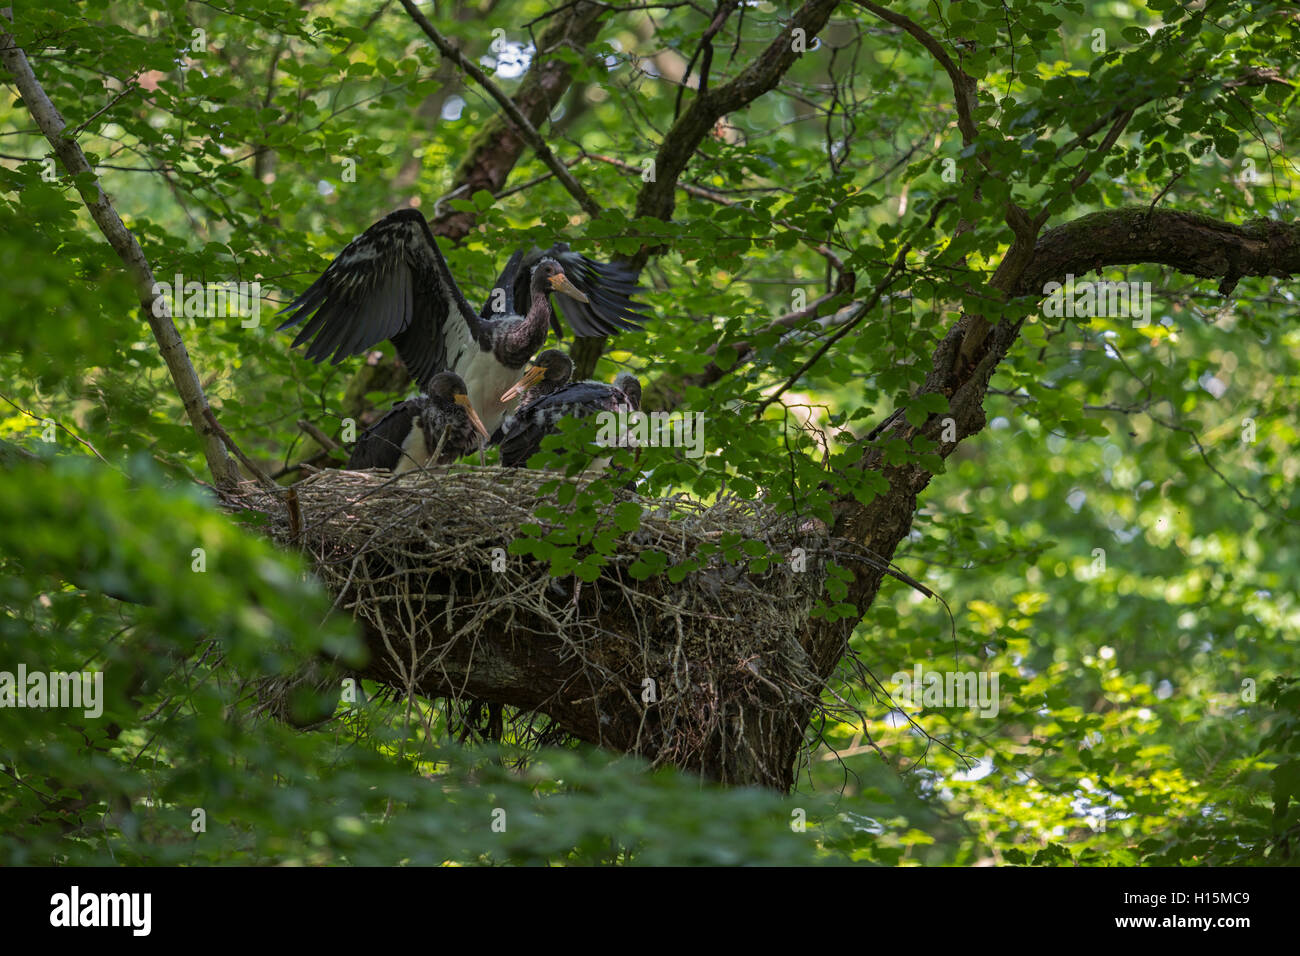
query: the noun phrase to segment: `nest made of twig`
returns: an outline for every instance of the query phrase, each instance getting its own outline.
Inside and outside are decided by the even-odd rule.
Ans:
[[[817,549],[808,525],[761,502],[725,496],[707,505],[684,496],[650,499],[622,489],[596,512],[612,530],[614,507],[630,500],[643,510],[637,530],[620,533],[595,582],[551,578],[543,561],[506,552],[525,524],[548,526],[533,515],[539,502],[557,503],[557,495],[540,490],[549,483],[584,481],[542,471],[456,465],[392,475],[378,472],[322,471],[285,490],[247,489],[231,502],[268,515],[273,539],[304,552],[341,608],[365,623],[372,651],[386,657],[386,670],[411,692],[431,685],[454,647],[471,646],[486,634],[524,631],[579,669],[584,695],[596,709],[642,708],[641,728],[627,749],[682,766],[727,763],[725,750],[743,747],[750,758],[764,762],[758,734],[801,735],[809,713],[819,706],[822,685],[799,640],[824,585],[820,562],[789,562],[794,548]],[[702,549],[732,535],[764,543],[773,558],[763,570],[717,553],[699,559]],[[639,557],[652,550],[666,556],[668,567],[696,558],[701,567],[681,576],[661,573],[639,580],[628,572]]]

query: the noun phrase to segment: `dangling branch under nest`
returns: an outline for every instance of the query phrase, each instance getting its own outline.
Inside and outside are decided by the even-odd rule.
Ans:
[[[599,511],[599,529],[617,533],[617,546],[593,583],[548,576],[546,563],[506,552],[524,524],[541,524],[533,509],[556,498],[538,491],[545,483],[565,480],[552,472],[457,465],[392,476],[368,472],[324,471],[294,485],[292,496],[251,486],[226,499],[229,505],[266,514],[275,540],[305,552],[340,607],[361,621],[372,657],[363,674],[412,694],[493,702],[547,715],[570,735],[729,782],[760,783],[787,789],[812,714],[829,709],[802,640],[824,583],[824,564],[816,555],[841,551],[763,503],[727,497],[707,506],[681,496],[654,500],[623,491]],[[765,543],[774,558],[764,571],[701,552],[733,534]],[[699,558],[702,566],[675,581],[665,572],[638,581],[628,569],[650,550],[666,555],[668,566]],[[639,529],[618,534],[612,509],[622,501],[636,502],[643,510]],[[788,561],[795,548],[805,549],[806,563]],[[835,704],[841,720],[852,708]]]

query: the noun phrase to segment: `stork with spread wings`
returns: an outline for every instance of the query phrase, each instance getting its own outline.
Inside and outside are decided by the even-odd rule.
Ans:
[[[457,285],[422,213],[408,208],[386,216],[347,245],[321,276],[283,311],[290,313],[280,330],[304,323],[292,345],[307,345],[306,357],[317,362],[328,359],[334,364],[389,340],[421,389],[426,390],[438,372],[453,371],[465,381],[471,403],[490,432],[510,406],[500,398],[519,377],[521,369],[543,345],[549,327],[562,334],[549,294],[559,292],[563,314],[576,336],[604,336],[639,330],[646,317],[632,298],[639,289],[633,272],[624,265],[594,261],[559,243],[546,250],[518,251],[511,257],[482,309],[476,314]]]

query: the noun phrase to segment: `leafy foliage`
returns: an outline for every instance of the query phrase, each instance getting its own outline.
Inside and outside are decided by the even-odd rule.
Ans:
[[[514,244],[557,240],[605,258],[659,247],[645,273],[655,321],[645,335],[611,341],[596,376],[630,365],[648,384],[680,387],[680,409],[707,415],[703,458],[660,447],[620,457],[651,493],[763,495],[785,510],[829,522],[836,495],[868,503],[886,490],[878,472],[854,470],[870,427],[899,405],[912,423],[947,412],[940,395],[912,402],[936,345],[962,311],[1027,317],[984,402],[990,425],[943,463],[931,448],[885,443],[886,460],[935,470],[898,561],[953,609],[889,582],[868,610],[842,602],[844,574],[832,574],[821,615],[863,618],[830,691],[861,703],[867,720],[823,728],[793,796],[719,789],[580,748],[552,748],[516,773],[516,751],[449,745],[450,717],[436,702],[390,700],[370,685],[311,732],[255,716],[256,678],[285,674],[321,653],[359,654],[356,637],[298,562],[222,516],[196,487],[204,463],[120,264],[16,97],[0,103],[0,436],[1,668],[102,673],[104,715],[0,706],[0,855],[5,862],[410,863],[772,862],[1185,864],[1291,862],[1300,819],[1295,642],[1300,635],[1296,407],[1300,352],[1289,279],[1245,279],[1226,300],[1212,282],[1146,264],[1107,270],[1105,278],[1152,283],[1151,320],[1051,317],[1037,302],[992,303],[985,285],[1010,244],[1005,202],[1049,211],[1053,226],[1099,210],[1155,203],[1228,221],[1295,218],[1295,79],[1300,23],[1284,3],[1009,2],[893,5],[938,37],[979,85],[978,140],[962,144],[947,78],[915,40],[847,3],[773,92],[725,118],[692,157],[670,222],[633,213],[645,168],[675,116],[680,79],[709,21],[697,12],[610,11],[587,48],[558,50],[573,79],[544,132],[562,157],[606,210],[587,219],[553,176],[521,190],[445,197],[445,208],[474,213],[474,230],[447,255],[472,300],[481,299]],[[258,318],[213,311],[177,321],[220,422],[268,472],[307,456],[299,418],[337,437],[361,409],[349,366],[316,368],[291,353],[269,319],[358,231],[398,205],[444,198],[497,107],[432,50],[398,6],[253,0],[228,10],[159,0],[52,2],[22,11],[12,28],[161,281],[259,282]],[[426,12],[511,94],[554,5],[504,0],[483,16],[465,3]],[[614,540],[595,516],[621,479],[608,477],[584,490],[513,550],[547,560],[555,576],[594,577]],[[1001,710],[897,705],[884,694],[917,665],[999,676]],[[776,34],[792,5],[764,2],[727,26],[712,55],[712,87],[737,74]],[[1135,112],[1110,150],[1096,149],[1112,115]],[[526,153],[509,179],[518,187],[548,172]],[[725,539],[729,559],[786,560]],[[881,302],[856,319],[855,303],[883,283]],[[691,573],[646,559],[644,575]],[[548,443],[574,448],[582,426]]]

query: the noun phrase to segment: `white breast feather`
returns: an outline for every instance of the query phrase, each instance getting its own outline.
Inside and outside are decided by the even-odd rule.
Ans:
[[[475,348],[463,364],[463,368],[454,369],[467,383],[470,401],[489,433],[496,428],[506,411],[513,409],[518,404],[518,399],[505,403],[500,402],[500,395],[514,384],[522,373],[502,366],[491,353]]]
[[[417,468],[423,468],[428,462],[431,452],[426,445],[421,418],[417,416],[412,419],[412,427],[402,446],[402,456],[397,465],[393,470],[395,476]]]

